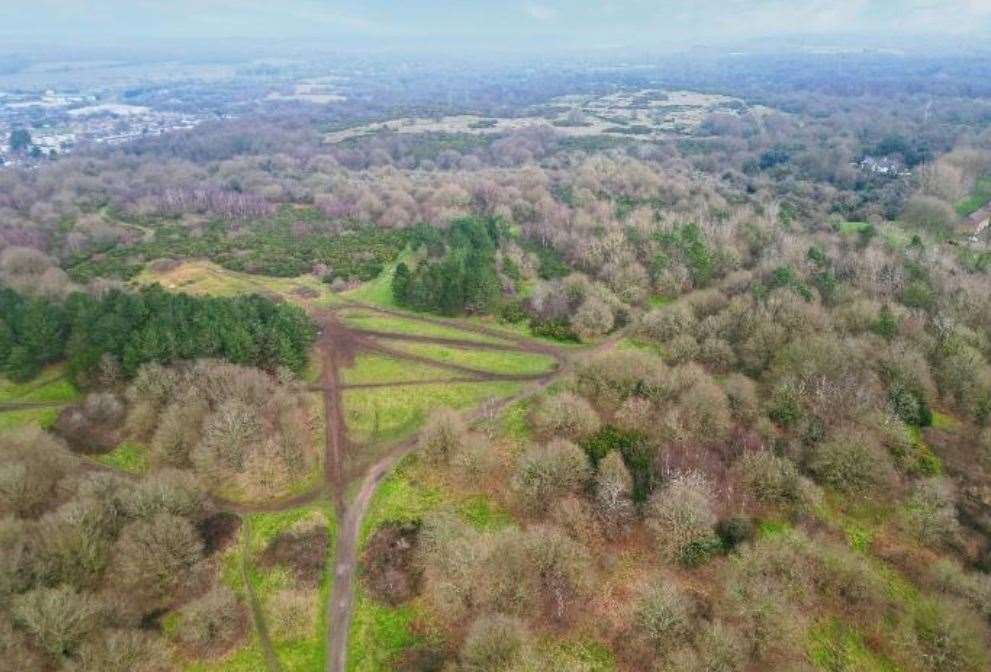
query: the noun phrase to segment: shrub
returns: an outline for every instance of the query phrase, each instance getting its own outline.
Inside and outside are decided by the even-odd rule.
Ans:
[[[245,620],[244,610],[232,591],[225,587],[215,587],[207,593],[184,606],[179,612],[180,618],[179,625],[175,631],[175,637],[178,642],[194,651],[197,656],[215,655],[228,649],[244,632]]]
[[[579,440],[597,432],[601,423],[598,415],[588,401],[570,392],[563,392],[554,396],[544,398],[531,414],[531,423],[537,432],[546,436],[561,436],[573,440]]]
[[[860,496],[872,494],[893,482],[893,471],[887,454],[872,437],[862,432],[844,431],[814,448],[809,464],[810,469],[820,483],[844,493]]]
[[[978,613],[987,619],[991,619],[991,576],[984,573],[972,572],[966,572],[959,564],[949,559],[942,559],[936,563],[931,572],[933,581],[937,589],[948,595],[961,598],[966,602]]]
[[[773,505],[792,506],[799,504],[802,498],[801,477],[793,462],[787,458],[779,457],[768,451],[746,453],[739,461],[738,467],[742,482],[752,496],[759,501]]]
[[[419,448],[429,460],[440,463],[447,463],[464,442],[467,432],[464,422],[456,411],[448,408],[442,408],[433,412],[421,432],[418,441]]]
[[[93,596],[79,593],[65,585],[53,588],[40,587],[18,596],[13,600],[13,614],[16,622],[31,634],[41,648],[56,659],[72,655],[87,636],[99,628],[105,617],[105,606]]]
[[[642,337],[654,342],[663,344],[679,336],[689,333],[695,323],[695,318],[687,303],[676,303],[660,309],[648,312],[642,319],[638,332]]]
[[[989,662],[984,646],[985,631],[981,624],[969,613],[953,605],[932,600],[921,603],[915,610],[911,619],[909,637],[917,652],[917,660],[922,669],[933,672],[980,672],[988,669]]]
[[[756,383],[742,374],[734,374],[727,377],[724,383],[724,390],[732,416],[745,426],[755,422],[759,412],[759,402]]]
[[[461,650],[460,656],[463,669],[467,672],[499,672],[513,668],[515,664],[524,654],[524,650],[527,645],[525,627],[519,620],[498,614],[480,617],[473,622]]]
[[[124,497],[122,504],[127,515],[139,519],[148,520],[161,513],[194,519],[202,516],[205,505],[205,494],[194,476],[188,472],[171,469],[163,469],[144,479]]]
[[[645,514],[647,523],[662,554],[671,559],[679,559],[687,546],[712,539],[716,518],[711,487],[702,475],[696,472],[687,472],[675,476],[650,498]]]
[[[43,430],[31,427],[18,430],[0,435],[0,513],[8,512],[23,516],[34,516],[55,499],[58,482],[69,472],[76,461],[61,442]]]
[[[613,329],[614,323],[613,312],[605,302],[597,297],[593,296],[586,299],[571,318],[570,324],[573,331],[582,341],[589,341],[607,334]]]
[[[688,639],[692,626],[692,606],[690,601],[673,583],[665,582],[652,585],[638,598],[634,608],[634,615],[637,631],[658,655],[663,656],[672,652]]]
[[[610,451],[598,464],[595,480],[595,506],[607,530],[614,534],[622,533],[632,520],[635,513],[633,498],[633,479],[625,465],[621,454],[617,451]]]
[[[122,531],[114,547],[114,569],[120,586],[134,597],[141,596],[145,601],[144,609],[151,611],[159,601],[170,596],[188,579],[188,575],[201,557],[202,543],[196,530],[188,520],[166,513],[160,513],[148,521],[140,520],[129,524]]]
[[[952,483],[946,478],[931,478],[918,481],[914,485],[903,515],[904,528],[924,543],[930,545],[950,544],[958,539],[960,528],[956,512],[956,494]]]
[[[590,477],[590,469],[586,455],[579,447],[569,441],[557,439],[544,446],[530,449],[521,458],[517,468],[514,483],[525,505],[533,510],[545,511],[551,502],[565,495],[581,492],[587,485]]]
[[[115,629],[102,631],[84,643],[79,649],[76,662],[69,668],[73,672],[167,672],[172,669],[171,654],[160,638],[144,631]]]

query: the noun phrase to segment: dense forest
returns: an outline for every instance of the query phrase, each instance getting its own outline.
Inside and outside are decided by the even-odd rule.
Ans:
[[[165,292],[159,287],[149,287],[135,293],[111,290],[98,297],[76,292],[61,300],[25,296],[11,289],[0,289],[0,367],[13,381],[29,381],[47,364],[65,360],[72,379],[84,384],[102,376],[131,378],[142,365],[153,362],[164,364],[202,358],[220,358],[273,371],[282,366],[299,374],[305,366],[315,330],[301,310],[258,296],[231,299],[199,298]]]

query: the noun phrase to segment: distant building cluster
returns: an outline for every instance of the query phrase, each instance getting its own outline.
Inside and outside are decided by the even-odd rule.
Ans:
[[[892,157],[876,157],[867,155],[857,164],[862,171],[873,174],[878,175],[894,176],[910,174],[911,171],[907,170],[901,161]]]
[[[81,144],[121,144],[141,138],[194,128],[206,119],[205,115],[157,111],[148,107],[115,103],[101,103],[96,94],[62,93],[50,90],[42,93],[16,93],[0,92],[0,167],[36,165],[39,161],[70,153]]]

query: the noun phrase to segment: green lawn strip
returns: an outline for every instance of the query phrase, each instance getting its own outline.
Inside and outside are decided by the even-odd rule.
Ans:
[[[407,249],[402,252],[393,264],[388,265],[378,277],[352,290],[342,293],[342,297],[352,301],[368,303],[388,307],[397,307],[393,296],[392,283],[396,268],[400,262],[409,262],[412,253]]]
[[[341,310],[339,313],[346,325],[358,329],[434,338],[443,338],[483,343],[510,344],[504,340],[472,331],[461,330],[454,327],[415,319],[354,308]]]
[[[473,407],[488,399],[510,396],[520,389],[521,384],[516,382],[498,381],[499,382],[427,384],[418,386],[360,389],[350,389],[342,391],[345,418],[351,438],[361,442],[398,440],[415,432],[432,410],[445,406],[457,409]]]
[[[449,370],[372,353],[359,353],[354,359],[352,366],[340,369],[340,383],[353,385],[435,380],[451,377],[452,373]]]
[[[46,368],[36,379],[23,383],[17,383],[4,378],[0,378],[0,403],[71,403],[79,398],[80,393],[65,375],[64,366],[60,365],[54,365]]]
[[[551,370],[555,363],[553,358],[545,355],[524,352],[487,350],[453,347],[430,343],[397,342],[388,344],[393,348],[407,353],[441,362],[493,373],[512,375],[533,375],[545,373]]]
[[[11,430],[27,426],[36,426],[44,428],[50,428],[55,422],[59,413],[59,408],[49,408],[29,409],[13,411],[6,411],[0,412],[0,432]]]
[[[112,451],[96,457],[97,462],[121,471],[134,474],[145,474],[149,468],[148,450],[145,446],[136,442],[126,441],[119,445]]]

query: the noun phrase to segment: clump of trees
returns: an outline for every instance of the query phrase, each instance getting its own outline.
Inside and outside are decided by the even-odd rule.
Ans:
[[[125,377],[133,377],[142,365],[152,362],[162,364],[207,357],[221,358],[237,364],[256,366],[273,372],[281,367],[297,373],[305,368],[307,352],[316,331],[302,310],[257,296],[230,298],[202,298],[167,292],[155,285],[132,293],[112,289],[99,296],[76,292],[61,300],[27,296],[10,289],[0,289],[0,369],[13,380],[31,380],[46,364],[66,360],[71,377],[79,384],[89,383],[109,365]]]
[[[404,261],[398,265],[392,280],[392,294],[397,303],[414,309],[452,315],[493,312],[501,296],[501,285],[496,265],[496,252],[504,234],[501,225],[497,219],[467,218],[454,221],[443,231],[426,225],[417,226],[410,234],[410,244],[415,253],[421,251],[426,254],[411,268]]]
[[[81,469],[77,459],[56,439],[41,430],[27,429],[0,435],[0,543],[5,551],[0,558],[0,644],[6,663],[18,669],[60,669],[93,672],[133,670],[156,672],[172,669],[174,656],[162,633],[146,626],[149,618],[174,607],[198,616],[187,619],[194,628],[180,644],[184,652],[194,654],[200,646],[219,656],[243,638],[246,609],[227,589],[211,587],[215,568],[200,530],[211,512],[199,484],[188,472],[165,469],[137,482],[108,473]],[[222,608],[214,609],[215,595],[222,595]]]
[[[171,367],[149,364],[140,369],[126,391],[129,408],[125,426],[129,435],[149,446],[151,460],[154,466],[193,469],[206,482],[228,494],[250,499],[277,496],[310,471],[316,460],[313,448],[313,436],[316,420],[310,398],[297,383],[281,383],[272,375],[259,370],[211,360],[202,360],[195,363]]]

